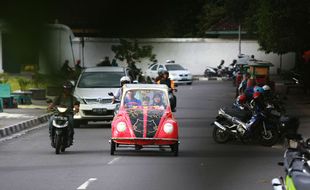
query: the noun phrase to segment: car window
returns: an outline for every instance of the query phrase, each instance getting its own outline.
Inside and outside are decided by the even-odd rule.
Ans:
[[[159,68],[160,69],[164,69],[163,65],[159,65],[158,69]]]
[[[159,65],[154,65],[151,69],[152,71],[156,71],[158,66]]]
[[[116,88],[120,87],[120,78],[126,74],[123,72],[84,72],[81,77],[77,86],[80,88]]]
[[[181,65],[177,64],[169,64],[171,65],[166,65],[166,69],[169,71],[180,70],[185,70]]]
[[[123,100],[123,103],[126,108],[133,108],[141,106],[146,107],[148,107],[156,109],[165,109],[168,103],[168,99],[163,91],[157,90],[130,90],[126,92],[126,93]]]

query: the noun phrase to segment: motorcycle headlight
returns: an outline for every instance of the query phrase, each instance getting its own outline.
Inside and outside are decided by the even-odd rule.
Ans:
[[[164,126],[164,132],[168,134],[172,133],[173,131],[173,125],[170,123],[166,123]]]
[[[119,122],[116,127],[119,132],[124,132],[125,131],[127,126],[125,122]]]
[[[67,108],[61,107],[57,107],[57,110],[61,113],[63,113],[67,111]]]

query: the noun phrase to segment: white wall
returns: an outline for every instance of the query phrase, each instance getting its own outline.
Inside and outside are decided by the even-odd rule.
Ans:
[[[44,73],[48,73],[50,69],[54,69],[59,70],[65,61],[66,60],[68,60],[71,67],[74,67],[75,63],[74,59],[75,55],[72,52],[72,50],[70,40],[70,35],[73,40],[74,36],[70,28],[64,25],[58,24],[52,24],[46,26],[46,32],[43,37],[43,41],[46,43],[41,50],[39,59],[40,71],[40,72]]]
[[[188,69],[195,75],[202,75],[206,66],[211,66],[215,67],[219,64],[221,59],[224,59],[227,66],[232,60],[237,58],[238,52],[238,40],[218,39],[185,38],[179,39],[168,38],[166,39],[158,38],[156,39],[140,39],[138,40],[141,45],[151,45],[155,48],[153,50],[156,55],[159,62],[164,62],[169,59],[174,60]],[[111,46],[119,43],[117,39],[87,38],[85,40],[84,54],[85,56],[85,66],[88,67],[94,66],[102,59],[106,56],[109,56],[111,60],[114,56],[114,54],[111,50]],[[271,68],[271,72],[275,73],[280,64],[280,57],[275,54],[266,54],[262,51],[258,51],[259,47],[257,41],[250,40],[242,41],[242,54],[255,55],[255,59],[259,59],[272,62],[275,66]],[[289,53],[283,56],[282,69],[289,69],[294,67],[295,63],[295,53]],[[80,41],[77,37],[74,41],[74,50],[76,59],[81,59],[81,46]],[[145,69],[150,62],[146,60],[141,64],[136,64],[142,68]]]

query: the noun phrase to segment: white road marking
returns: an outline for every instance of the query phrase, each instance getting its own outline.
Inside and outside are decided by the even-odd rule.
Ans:
[[[7,119],[12,118],[34,118],[35,116],[28,115],[24,114],[20,114],[8,113],[2,112],[4,113],[0,113],[0,118],[9,118]]]
[[[119,157],[117,157],[113,159],[109,162],[108,161],[108,165],[112,165],[114,163],[121,158]]]
[[[96,178],[89,178],[88,180],[77,188],[77,190],[86,190],[90,183],[95,181],[98,179]]]

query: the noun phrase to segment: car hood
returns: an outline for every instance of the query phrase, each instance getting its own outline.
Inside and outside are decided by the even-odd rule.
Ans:
[[[112,97],[108,95],[109,92],[113,92],[115,95],[118,89],[119,88],[75,88],[74,95],[75,96],[78,98],[84,98],[82,99],[89,98],[96,98],[94,99],[101,98],[110,98]]]

